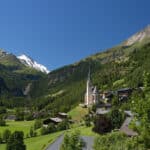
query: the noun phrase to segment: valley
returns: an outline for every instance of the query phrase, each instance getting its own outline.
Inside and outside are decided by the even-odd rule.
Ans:
[[[109,49],[88,57],[73,64],[65,66],[49,72],[46,68],[27,56],[18,57],[8,53],[0,49],[0,143],[0,149],[4,150],[13,132],[20,131],[23,133],[23,139],[28,150],[40,150],[44,150],[61,135],[64,134],[64,138],[68,140],[67,137],[76,136],[76,132],[79,131],[79,136],[89,136],[95,138],[94,146],[94,150],[100,150],[99,147],[112,149],[127,147],[128,149],[147,150],[149,147],[149,141],[150,137],[149,126],[150,119],[149,115],[150,97],[150,74],[149,70],[150,66],[150,40],[149,36],[150,26],[147,27],[119,45]],[[130,116],[124,112],[130,112],[135,115]],[[137,134],[127,134],[127,131]],[[126,131],[122,133],[122,132],[127,125]],[[65,147],[65,140],[64,140],[63,146]],[[120,137],[120,141],[116,140]],[[79,143],[83,144],[80,140]]]

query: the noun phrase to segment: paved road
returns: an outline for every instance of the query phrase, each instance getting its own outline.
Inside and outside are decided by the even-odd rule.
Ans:
[[[120,129],[120,131],[124,133],[128,136],[137,136],[138,135],[137,132],[136,132],[129,128],[129,125],[133,118],[134,117],[127,117],[123,123]]]
[[[92,146],[93,148],[94,138],[95,137],[87,136],[82,136],[82,138],[85,142],[86,143],[86,147],[82,149],[85,150],[93,150]]]
[[[89,136],[82,136],[82,138],[86,144],[86,147],[82,149],[85,150],[94,150],[92,148],[94,140],[94,138]],[[59,150],[64,137],[63,135],[61,136],[53,143],[46,149],[48,150]]]

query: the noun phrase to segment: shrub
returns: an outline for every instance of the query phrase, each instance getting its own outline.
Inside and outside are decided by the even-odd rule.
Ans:
[[[0,145],[3,141],[2,136],[0,133]]]
[[[33,128],[32,126],[30,129],[30,137],[35,137],[37,134]]]
[[[123,134],[119,132],[113,132],[111,133],[106,135],[102,135],[97,137],[96,138],[94,142],[94,150],[147,150],[145,149],[144,149],[143,145],[139,143],[138,142],[136,138],[128,138]]]
[[[86,115],[84,118],[85,125],[88,127],[91,126],[91,119],[90,115]]]
[[[0,114],[5,114],[7,111],[5,107],[0,107]]]
[[[0,116],[0,126],[6,126],[6,123],[2,116]]]
[[[64,140],[61,146],[60,150],[82,150],[82,149],[85,145],[85,144],[81,138],[80,137],[80,133],[77,131],[73,132],[75,133],[70,134],[66,134],[64,138]]]
[[[111,126],[111,122],[109,118],[105,116],[96,116],[94,123],[94,126],[93,131],[101,134],[108,132],[110,132],[112,128]]]
[[[62,130],[66,130],[69,129],[69,125],[68,120],[66,120],[62,121],[62,122],[58,124],[57,129],[58,131]]]
[[[35,130],[41,128],[42,126],[42,121],[40,119],[36,119],[34,124],[34,128]]]
[[[33,116],[30,112],[30,114],[26,114],[24,117],[26,121],[27,120],[28,121],[33,120]]]
[[[54,124],[52,123],[51,123],[46,127],[42,127],[41,130],[41,135],[44,135],[55,132],[56,130],[56,128]]]
[[[117,108],[113,109],[112,109],[110,113],[110,117],[111,123],[113,129],[117,129],[120,128],[121,125],[125,117],[124,116]]]
[[[17,108],[16,111],[16,121],[20,121],[24,120],[24,113],[22,109]]]
[[[23,140],[23,132],[21,131],[15,131],[10,137],[7,143],[6,150],[26,150],[26,147]]]
[[[7,129],[5,131],[4,129],[3,136],[3,141],[6,142],[7,142],[11,134],[11,131]]]

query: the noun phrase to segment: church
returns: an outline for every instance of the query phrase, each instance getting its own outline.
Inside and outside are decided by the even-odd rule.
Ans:
[[[99,100],[99,93],[96,86],[94,87],[92,84],[90,74],[90,70],[88,76],[88,77],[86,85],[85,101],[84,104],[87,106],[94,105],[92,104],[97,104]]]

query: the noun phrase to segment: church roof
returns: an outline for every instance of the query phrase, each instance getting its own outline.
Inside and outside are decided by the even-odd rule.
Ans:
[[[110,112],[110,109],[104,110],[106,109],[98,108],[96,111],[97,116],[98,115],[102,115],[106,114]]]

